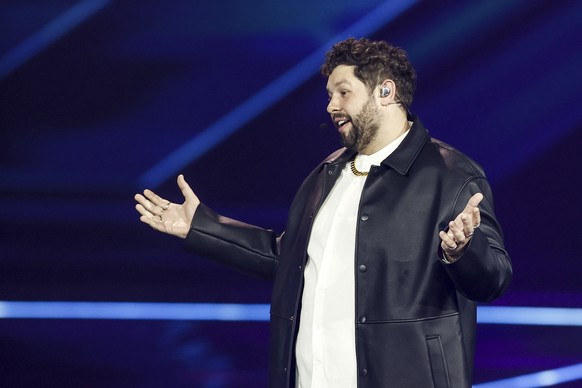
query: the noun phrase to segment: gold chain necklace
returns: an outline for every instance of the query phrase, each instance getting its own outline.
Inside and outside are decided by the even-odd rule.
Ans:
[[[355,161],[357,154],[354,156],[350,162],[350,168],[352,173],[356,176],[367,176],[368,174],[368,172],[363,172],[358,170],[355,165]]]
[[[358,154],[356,153],[350,162],[350,168],[352,173],[356,176],[360,176],[360,177],[364,176],[368,176],[368,172],[363,172],[358,170],[355,165],[355,160]],[[405,120],[405,124],[404,128],[405,130],[409,130],[411,128],[412,124],[411,122]]]

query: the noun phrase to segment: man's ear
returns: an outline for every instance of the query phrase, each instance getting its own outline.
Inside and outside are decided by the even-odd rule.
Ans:
[[[379,95],[381,104],[385,106],[395,101],[396,91],[396,86],[394,82],[390,79],[386,79],[380,84],[379,89]]]

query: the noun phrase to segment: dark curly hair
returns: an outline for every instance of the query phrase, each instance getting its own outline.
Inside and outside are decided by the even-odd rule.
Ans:
[[[409,61],[405,51],[384,41],[374,41],[364,38],[358,39],[350,38],[337,43],[327,52],[325,61],[321,68],[321,73],[328,78],[335,68],[340,65],[355,66],[354,73],[371,91],[385,79],[393,80],[397,88],[397,95],[407,110],[412,102],[414,90],[416,85],[416,73]]]

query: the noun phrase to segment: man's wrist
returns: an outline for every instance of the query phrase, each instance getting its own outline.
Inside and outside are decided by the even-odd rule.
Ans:
[[[444,250],[442,250],[442,257],[441,261],[446,264],[452,264],[456,262],[460,257],[460,255],[455,257],[453,257],[447,254],[448,253]]]

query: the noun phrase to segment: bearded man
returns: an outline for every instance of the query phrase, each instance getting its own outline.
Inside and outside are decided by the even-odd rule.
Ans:
[[[306,388],[471,387],[476,327],[476,302],[490,302],[506,290],[512,275],[511,263],[503,244],[501,229],[495,218],[491,191],[481,166],[450,146],[431,137],[418,118],[409,112],[417,77],[404,51],[385,42],[351,38],[333,45],[321,70],[327,78],[328,112],[345,146],[326,158],[304,181],[291,206],[286,231],[282,235],[218,215],[201,202],[180,174],[177,181],[186,201],[181,204],[171,203],[149,190],[135,196],[140,219],[154,229],[184,238],[186,246],[192,252],[274,281],[271,310],[270,386]]]

